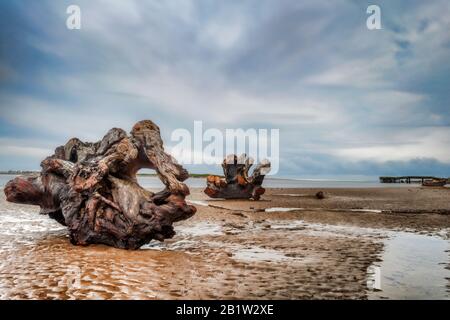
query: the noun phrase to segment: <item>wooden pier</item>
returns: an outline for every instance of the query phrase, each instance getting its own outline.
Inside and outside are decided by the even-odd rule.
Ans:
[[[440,178],[431,176],[400,176],[396,177],[390,176],[381,176],[383,177],[379,177],[380,183],[409,183],[407,184],[414,183],[422,183],[426,180],[437,180],[442,179],[444,178]]]

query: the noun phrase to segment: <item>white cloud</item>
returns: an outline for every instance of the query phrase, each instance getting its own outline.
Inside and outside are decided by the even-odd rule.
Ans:
[[[1,115],[3,119],[11,124],[21,128],[31,129],[47,136],[57,137],[60,144],[65,143],[69,138],[76,137],[86,141],[96,141],[102,138],[105,133],[113,126],[120,126],[128,123],[129,129],[135,121],[122,110],[113,109],[107,104],[101,105],[102,102],[91,100],[88,105],[81,104],[73,107],[64,106],[54,102],[28,97],[11,95],[9,96],[3,95],[0,100],[3,106]]]
[[[10,157],[18,156],[31,158],[37,160],[41,160],[50,155],[54,153],[51,149],[39,146],[42,143],[38,141],[30,139],[12,139],[0,138],[0,155],[3,157],[7,156]]]
[[[404,129],[394,137],[387,141],[388,143],[394,141],[399,141],[398,143],[390,145],[383,145],[361,146],[345,148],[337,148],[330,150],[330,154],[345,158],[350,161],[354,161],[367,160],[379,162],[388,161],[405,161],[420,158],[434,158],[445,163],[450,163],[450,128],[444,127],[437,128],[435,127],[426,128]]]

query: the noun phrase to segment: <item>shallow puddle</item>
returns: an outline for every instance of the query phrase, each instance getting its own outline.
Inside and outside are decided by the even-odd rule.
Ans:
[[[450,278],[449,261],[449,252],[450,246],[449,241],[439,237],[422,235],[404,232],[392,233],[385,241],[385,249],[382,257],[382,261],[375,264],[369,269],[380,279],[372,279],[380,287],[373,291],[369,291],[369,299],[381,299],[385,298],[394,299],[449,299],[449,294],[448,279]]]

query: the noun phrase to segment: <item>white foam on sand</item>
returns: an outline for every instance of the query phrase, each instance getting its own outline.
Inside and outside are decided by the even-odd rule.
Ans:
[[[250,248],[242,248],[233,253],[233,259],[244,261],[258,261],[275,262],[280,261],[291,260],[292,258],[287,256],[281,252],[276,250],[268,249],[257,247]]]
[[[271,208],[267,208],[263,211],[268,212],[287,212],[291,211],[306,210],[303,208],[289,208],[277,207],[273,207]]]
[[[346,212],[344,211],[353,212],[358,212],[365,213],[363,212],[370,213],[381,213],[384,211],[377,209],[344,209],[346,208],[340,209],[320,208],[291,208],[277,207],[273,207],[271,208],[267,208],[263,210],[266,212],[279,212],[300,211],[325,211]]]
[[[187,200],[188,203],[196,205],[205,206],[209,206],[206,202],[198,200]]]
[[[176,228],[178,234],[180,234],[190,236],[208,236],[223,235],[222,229],[221,225],[205,222],[201,222],[199,223],[194,224],[196,225],[180,226]]]

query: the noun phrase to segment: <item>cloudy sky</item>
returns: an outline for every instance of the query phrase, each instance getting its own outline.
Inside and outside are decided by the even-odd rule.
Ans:
[[[39,169],[39,161],[73,136],[89,141],[99,140],[109,128],[116,126],[129,130],[137,120],[151,119],[160,125],[165,143],[171,147],[170,134],[176,128],[193,129],[193,120],[202,120],[205,128],[280,128],[280,175],[313,178],[339,177],[352,178],[375,177],[379,175],[424,174],[450,176],[450,5],[448,1],[317,1],[277,0],[113,1],[40,1],[2,0],[0,4],[0,170],[19,169]],[[79,4],[82,14],[82,30],[68,30],[66,9],[69,4]],[[381,6],[382,30],[368,30],[366,26],[368,4]],[[200,166],[187,166],[192,172],[221,171]]]

